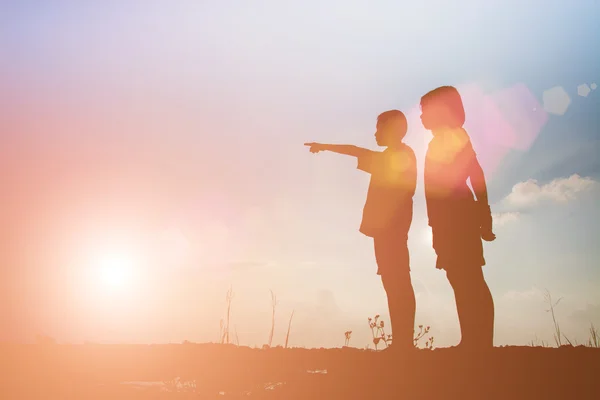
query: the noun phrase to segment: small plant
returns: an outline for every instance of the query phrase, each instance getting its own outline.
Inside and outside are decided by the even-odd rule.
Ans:
[[[344,333],[345,337],[345,342],[344,346],[349,346],[349,344],[351,337],[352,331],[347,331]]]
[[[226,313],[226,323],[222,318],[220,321],[220,344],[230,344],[230,324],[231,304],[233,297],[232,287],[231,286],[226,295],[227,310]]]
[[[385,325],[383,321],[379,319],[381,315],[377,315],[373,318],[368,318],[369,326],[371,330],[373,339],[373,343],[376,351],[381,341],[383,341],[386,347],[390,346],[393,340],[393,334],[386,334],[384,330]],[[418,347],[418,342],[430,332],[430,326],[418,325],[419,331],[413,338],[414,347]],[[433,349],[434,337],[430,336],[426,341],[424,349]]]
[[[548,343],[543,340],[540,340],[537,335],[535,335],[535,339],[530,342],[529,345],[529,346],[534,347],[540,347],[540,346],[544,348],[548,347]]]
[[[369,317],[368,320],[370,329],[371,329],[373,339],[373,343],[376,351],[380,342],[383,341],[386,347],[387,348],[392,340],[392,334],[385,334],[384,327],[385,326],[384,322],[379,320],[380,316],[378,313],[374,318]]]
[[[219,328],[219,343],[223,344],[224,340],[224,336],[225,337],[223,333],[224,323],[223,319],[221,318],[219,322],[220,327]]]
[[[600,335],[597,328],[592,323],[590,327],[590,336],[588,340],[588,347],[599,348],[600,348]]]
[[[553,302],[550,292],[546,288],[546,292],[544,296],[547,303],[548,303],[549,307],[546,311],[551,313],[553,321],[555,333],[554,331],[554,339],[557,346],[558,347],[562,346],[563,344],[561,337],[561,332],[560,327],[556,319],[554,311],[554,307],[558,305],[562,299],[562,297],[555,302]],[[563,332],[562,335],[569,345],[572,345],[571,341],[570,341]]]
[[[291,327],[292,319],[294,315],[294,309],[291,314],[290,319],[288,325],[288,327],[285,340],[285,348],[288,348],[288,344]]]
[[[276,296],[275,295],[271,289],[270,291],[271,295],[272,311],[272,322],[268,343],[268,347],[271,347],[274,333],[275,321],[275,313],[277,302]]]
[[[418,343],[424,336],[428,334],[430,330],[430,326],[423,327],[425,326],[421,325],[418,325],[419,331],[413,339],[415,348],[416,347],[418,347]],[[429,349],[431,350],[433,349],[434,337],[432,336],[426,340],[425,347],[425,349]]]

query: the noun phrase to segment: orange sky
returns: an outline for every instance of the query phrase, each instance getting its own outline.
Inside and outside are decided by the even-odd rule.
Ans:
[[[371,241],[357,232],[369,177],[356,170],[355,162],[328,154],[313,156],[302,145],[305,141],[346,142],[372,148],[376,115],[396,107],[410,115],[407,140],[418,156],[419,176],[410,246],[417,303],[417,323],[431,326],[438,345],[454,344],[460,337],[451,289],[435,265],[422,199],[422,160],[429,137],[418,124],[418,97],[435,86],[454,83],[465,92],[473,140],[488,178],[493,210],[504,215],[497,228],[499,241],[486,245],[487,276],[497,307],[497,344],[527,342],[538,336],[550,341],[552,328],[542,296],[545,286],[564,299],[559,312],[567,330],[583,340],[590,322],[600,324],[596,236],[598,224],[596,142],[588,141],[597,120],[591,118],[598,92],[577,96],[577,84],[597,80],[598,60],[591,55],[592,24],[580,25],[564,39],[554,27],[566,18],[573,24],[592,12],[554,10],[542,15],[536,7],[489,9],[481,5],[463,14],[450,4],[434,15],[422,3],[365,10],[362,6],[266,5],[255,19],[247,17],[254,10],[183,1],[177,6],[40,6],[35,14],[20,6],[6,6],[1,45],[8,53],[0,65],[0,165],[3,193],[0,267],[2,326],[0,340],[32,340],[37,333],[51,335],[61,342],[168,342],[217,340],[228,287],[234,286],[233,321],[242,344],[262,345],[270,329],[270,288],[278,295],[276,343],[282,343],[290,313],[295,310],[290,344],[306,346],[342,346],[346,329],[354,331],[352,343],[361,348],[369,342],[367,317],[386,313],[385,295],[376,271]],[[543,92],[560,84],[570,93],[569,114],[559,115],[548,107]],[[531,209],[509,208],[515,198],[531,200],[531,192],[550,204]],[[108,259],[126,267],[121,278],[100,273]],[[553,60],[590,58],[573,68]]]

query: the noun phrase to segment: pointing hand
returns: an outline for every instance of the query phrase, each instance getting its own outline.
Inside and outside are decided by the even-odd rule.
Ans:
[[[325,150],[323,145],[319,143],[312,142],[310,143],[304,143],[305,146],[309,146],[309,151],[312,153],[317,153]]]

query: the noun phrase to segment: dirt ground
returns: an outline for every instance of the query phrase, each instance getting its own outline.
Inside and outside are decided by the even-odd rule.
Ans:
[[[172,344],[164,345],[0,345],[0,399],[19,399],[206,399],[261,398],[280,399],[577,399],[600,399],[600,349],[565,346],[558,348],[524,347],[499,347],[485,353],[470,353],[453,349],[417,350],[413,355],[401,357],[397,355],[351,348],[333,349],[262,349],[212,344]]]

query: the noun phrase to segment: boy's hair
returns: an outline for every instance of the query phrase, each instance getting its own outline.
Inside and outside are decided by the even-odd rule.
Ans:
[[[465,112],[461,96],[456,88],[452,86],[441,86],[425,94],[421,99],[421,106],[424,107],[428,104],[437,103],[441,103],[448,109],[449,113],[445,114],[445,120],[440,122],[445,126],[452,128],[459,128],[463,126],[465,122]]]
[[[408,125],[406,117],[401,111],[397,110],[390,110],[382,113],[377,117],[377,122],[383,125],[385,125],[390,122],[394,121],[398,123],[398,129],[395,133],[398,135],[398,139],[401,140],[405,137],[408,129]]]

